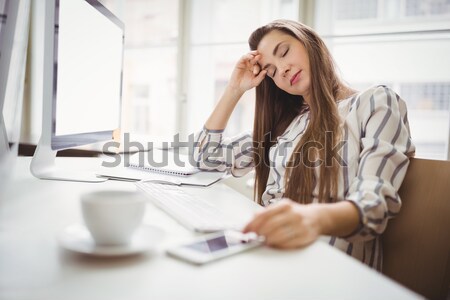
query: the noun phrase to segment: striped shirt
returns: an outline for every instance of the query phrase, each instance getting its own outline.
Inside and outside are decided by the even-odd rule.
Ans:
[[[345,237],[321,237],[331,245],[343,251],[373,268],[381,271],[382,263],[382,252],[380,236],[383,232],[389,219],[399,213],[401,201],[397,192],[404,178],[409,162],[409,157],[414,154],[415,148],[411,141],[405,102],[392,90],[384,86],[376,86],[337,103],[341,121],[343,145],[339,150],[339,155],[345,160],[340,165],[340,170],[337,201],[352,201],[358,209],[361,223],[353,233]],[[254,167],[252,155],[252,133],[244,133],[232,138],[223,138],[223,130],[209,130],[205,128],[195,138],[201,148],[195,147],[194,158],[199,168],[210,170],[228,170],[236,177],[243,176]],[[295,147],[309,123],[310,117],[309,111],[305,111],[294,119],[282,135],[277,138],[277,143],[271,147],[269,156],[270,164],[269,178],[261,202],[266,206],[281,199],[285,191],[284,178],[287,162]],[[313,202],[318,202],[318,184],[316,184],[313,193]],[[319,178],[318,167],[315,171],[316,183]]]

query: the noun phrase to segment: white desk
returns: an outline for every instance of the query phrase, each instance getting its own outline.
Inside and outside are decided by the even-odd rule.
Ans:
[[[135,189],[132,183],[112,181],[99,184],[49,181],[39,180],[31,176],[28,170],[30,158],[20,158],[17,165],[15,178],[6,192],[7,196],[0,200],[0,299],[147,299],[344,299],[414,299],[418,296],[321,241],[304,249],[292,251],[280,251],[264,247],[200,267],[185,263],[165,255],[165,249],[169,246],[188,239],[193,235],[149,203],[144,223],[162,227],[166,233],[164,242],[160,244],[156,252],[143,255],[112,259],[88,257],[67,251],[59,247],[55,238],[56,233],[66,225],[81,221],[78,198],[80,194],[89,190],[110,188]],[[246,198],[221,183],[200,192],[210,196],[215,201],[238,198],[244,210],[252,207]],[[58,160],[65,164],[79,166],[93,161],[85,158],[67,158]]]

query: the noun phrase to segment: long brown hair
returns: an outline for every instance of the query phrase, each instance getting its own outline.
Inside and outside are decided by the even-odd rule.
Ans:
[[[273,30],[277,30],[290,35],[299,40],[304,46],[309,56],[310,70],[310,91],[309,124],[300,141],[296,146],[287,166],[285,176],[285,191],[284,196],[297,202],[306,204],[312,202],[312,195],[316,182],[313,166],[309,162],[308,151],[314,146],[315,161],[320,163],[319,202],[333,202],[336,196],[339,172],[339,165],[335,163],[329,164],[334,156],[333,147],[317,150],[326,145],[325,140],[326,135],[334,137],[333,146],[340,138],[338,109],[336,103],[339,90],[343,85],[336,72],[334,62],[324,42],[312,29],[305,25],[294,21],[284,20],[276,20],[254,31],[249,38],[249,45],[252,50],[256,50],[261,40],[265,35]],[[267,76],[256,89],[256,96],[255,113],[253,134],[255,171],[255,193],[256,201],[261,204],[261,198],[265,190],[270,170],[269,155],[270,147],[275,144],[276,138],[283,133],[295,117],[305,110],[306,105],[302,96],[291,95],[277,87],[272,79]]]

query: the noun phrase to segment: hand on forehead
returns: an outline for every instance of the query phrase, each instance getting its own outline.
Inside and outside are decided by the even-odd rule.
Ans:
[[[274,58],[287,47],[287,45],[293,38],[293,37],[285,33],[278,30],[273,30],[266,34],[261,40],[257,48],[257,52],[261,57],[258,63],[261,68],[266,68],[268,64]]]

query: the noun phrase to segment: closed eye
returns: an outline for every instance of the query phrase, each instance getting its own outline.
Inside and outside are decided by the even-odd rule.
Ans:
[[[282,54],[282,57],[285,57],[289,51],[289,48],[285,49],[287,50]]]
[[[275,67],[272,65],[271,65],[265,70],[267,70],[267,74],[268,76],[273,78],[275,76],[276,72],[276,67]]]

